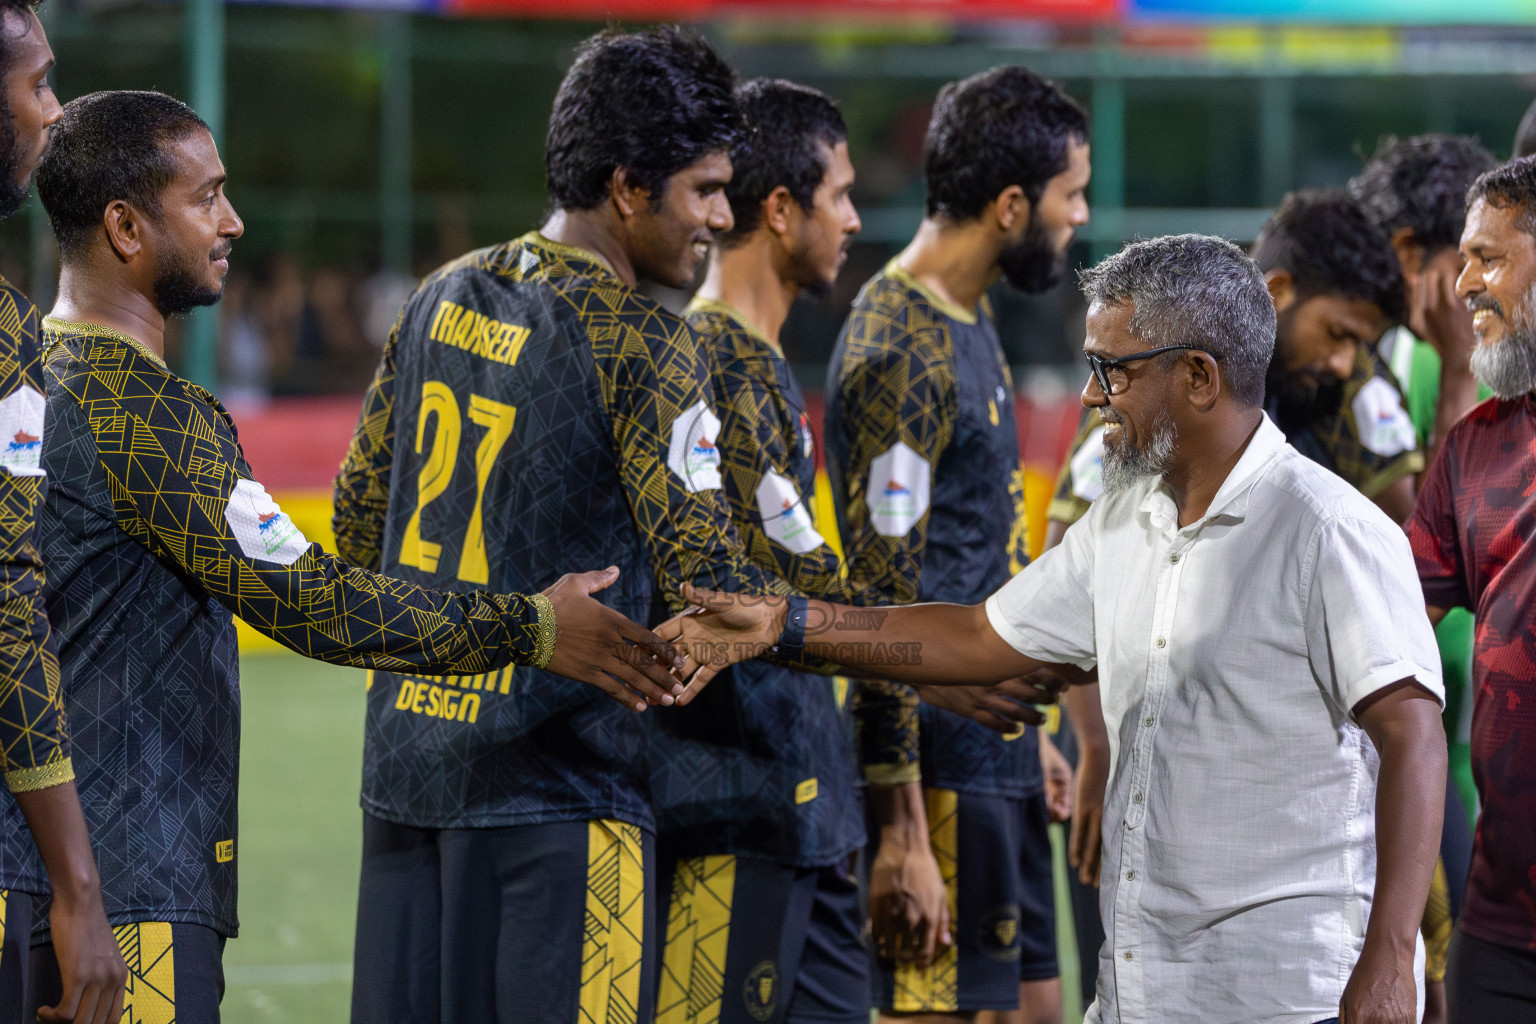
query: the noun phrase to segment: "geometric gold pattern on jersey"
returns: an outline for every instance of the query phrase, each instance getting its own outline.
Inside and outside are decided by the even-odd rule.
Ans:
[[[1027,562],[1016,422],[1011,399],[1011,382],[987,299],[967,311],[940,300],[893,260],[861,289],[839,337],[828,378],[827,445],[840,507],[847,575],[855,584],[878,580],[884,603],[909,603],[916,600],[979,601]],[[919,771],[928,783],[949,787],[1026,788],[1040,784],[1033,735],[1014,752],[1003,751],[998,737],[978,724],[921,705],[910,686],[866,681],[856,690],[852,704],[859,731],[860,757],[868,782],[908,781]],[[886,463],[905,448],[923,461],[930,479],[930,503],[917,500],[923,481]]]
[[[667,932],[655,1024],[714,1024],[720,1017],[737,859],[729,854],[680,860],[676,868],[668,911]]]
[[[174,952],[171,923],[146,922],[115,927],[114,932],[119,947],[129,971],[122,1024],[176,1024],[175,1005]]]
[[[578,1024],[634,1024],[639,1018],[644,932],[644,892],[643,833],[637,826],[611,820],[589,821],[589,847],[588,886]]]
[[[13,793],[46,788],[74,779],[62,709],[58,667],[41,604],[42,566],[34,537],[42,477],[16,476],[0,468],[0,772]],[[0,400],[16,394],[22,387],[43,394],[37,310],[24,296],[0,277]],[[19,434],[0,438],[0,449],[24,444],[36,448],[39,439]]]
[[[366,667],[406,668],[424,661],[470,673],[488,672],[494,655],[509,646],[527,661],[553,626],[524,595],[440,594],[398,580],[358,573],[315,545],[289,565],[247,557],[222,513],[240,480],[251,479],[230,418],[211,393],[166,371],[164,363],[135,339],[100,326],[49,319],[45,324],[50,364],[59,367],[52,383],[84,409],[102,467],[107,471],[120,528],[165,561],[190,571],[204,587],[251,625],[302,655]],[[510,619],[521,620],[511,636],[502,631]]]
[[[957,946],[951,945],[940,952],[931,965],[923,967],[912,964],[898,964],[894,973],[894,994],[892,1010],[899,1013],[938,1012],[955,1012],[958,1008],[957,972],[959,955]],[[933,788],[923,790],[930,831],[930,844],[945,886],[951,920],[957,920],[958,832],[958,795],[957,791]]]
[[[667,465],[674,425],[701,402],[714,414],[707,356],[684,324],[660,305],[625,285],[598,257],[534,233],[465,255],[432,273],[404,307],[367,393],[352,442],[335,482],[335,538],[343,558],[430,586],[463,592],[477,577],[525,591],[546,586],[567,571],[618,563],[622,577],[599,598],[638,621],[680,606],[683,581],[724,590],[785,593],[789,587],[750,565],[734,536],[719,489],[694,489]],[[654,819],[637,750],[641,728],[630,713],[600,705],[601,696],[573,690],[569,680],[523,673],[513,680],[510,702],[484,696],[477,722],[416,713],[415,692],[405,709],[399,683],[380,677],[370,697],[365,737],[364,803],[369,809],[418,827],[490,827],[535,821],[620,819],[649,827]],[[463,422],[453,459],[447,437],[437,437],[444,421]],[[439,450],[446,489],[436,495],[435,465]]]

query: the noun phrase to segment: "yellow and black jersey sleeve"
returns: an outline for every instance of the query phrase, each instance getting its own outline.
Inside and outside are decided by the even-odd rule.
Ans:
[[[896,536],[878,529],[871,512],[874,496],[868,493],[874,460],[902,446],[932,468],[953,439],[956,407],[947,340],[941,325],[913,331],[908,345],[898,348],[859,339],[865,318],[856,310],[850,319],[840,386],[844,423],[849,426],[846,459],[840,470],[847,487],[844,545],[849,577],[859,586],[866,581],[883,581],[878,596],[890,603],[909,603],[918,599],[920,575],[928,540],[926,516],[919,516],[906,532]]]
[[[440,593],[358,569],[309,542],[252,477],[227,414],[210,393],[171,374],[161,361],[132,338],[92,325],[48,320],[46,337],[48,381],[82,413],[88,442],[108,478],[118,527],[258,630],[302,655],[363,668],[413,668],[431,674],[479,674],[512,662],[543,666],[554,652],[554,610],[544,596]]]
[[[576,303],[591,345],[618,456],[619,473],[635,523],[662,594],[673,611],[682,609],[681,585],[686,581],[718,590],[788,595],[794,591],[780,576],[763,571],[747,558],[721,487],[720,422],[712,380],[713,360],[686,324],[663,311],[631,300],[614,307],[599,288],[568,290],[566,299]]]
[[[1371,499],[1403,477],[1423,471],[1426,463],[1399,383],[1374,346],[1361,345],[1350,379],[1344,384],[1342,398],[1336,410],[1317,417],[1310,429],[1335,472]]]
[[[1082,518],[1102,492],[1102,421],[1095,410],[1085,409],[1080,419],[1078,430],[1061,465],[1047,512],[1048,520],[1070,525]]]
[[[351,564],[372,571],[380,571],[384,538],[387,525],[391,469],[394,455],[395,353],[399,328],[398,318],[386,344],[382,359],[364,399],[358,423],[334,485],[333,527],[339,556]]]
[[[45,477],[40,467],[44,407],[37,310],[24,295],[0,278],[0,765],[7,788],[14,793],[37,790],[71,781],[74,777],[60,694],[58,661],[42,602],[43,567],[36,540],[36,523]]]
[[[903,532],[878,528],[871,506],[888,498],[868,491],[883,484],[889,473],[873,473],[874,462],[900,452],[901,458],[935,467],[954,436],[957,408],[949,338],[943,324],[912,321],[919,311],[915,303],[895,310],[878,301],[855,308],[847,323],[837,381],[846,446],[839,472],[847,490],[843,506],[845,555],[849,582],[888,603],[909,603],[919,598],[919,579],[928,542],[928,517],[922,514]],[[911,687],[894,683],[865,681],[858,685],[850,705],[859,727],[860,758],[867,781],[881,786],[919,781],[919,698]],[[904,332],[903,344],[892,344],[892,334]]]
[[[815,462],[802,393],[783,357],[718,304],[705,305],[696,299],[687,322],[716,359],[715,386],[720,403],[722,476],[734,523],[751,561],[780,573],[795,589],[809,596],[846,604],[880,603],[897,584],[889,574],[856,583],[845,574],[841,558],[816,527],[809,505],[815,484]]]

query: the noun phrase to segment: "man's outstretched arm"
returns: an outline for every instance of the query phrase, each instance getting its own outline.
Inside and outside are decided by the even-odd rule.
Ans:
[[[965,684],[994,683],[1022,676],[1048,664],[1019,653],[994,630],[984,604],[968,605],[932,603],[866,610],[818,600],[806,602],[804,654],[838,663],[847,674],[919,684]],[[787,598],[703,591],[685,584],[683,595],[694,608],[659,626],[656,633],[686,652],[681,672],[689,681],[689,690],[678,701],[684,704],[720,670],[731,664],[770,652],[784,630],[790,605]]]

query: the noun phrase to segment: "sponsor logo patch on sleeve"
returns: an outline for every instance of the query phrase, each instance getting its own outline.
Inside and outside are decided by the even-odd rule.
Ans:
[[[1098,427],[1091,432],[1071,459],[1071,485],[1073,494],[1084,501],[1093,502],[1103,495],[1102,464],[1104,449],[1104,427]]]
[[[904,536],[918,523],[929,507],[931,470],[927,461],[903,442],[898,442],[872,461],[868,490],[868,503],[873,527],[881,536],[897,537]]]
[[[43,396],[33,388],[24,385],[0,401],[0,465],[13,476],[44,476],[40,461],[44,429],[45,403]]]
[[[250,558],[290,566],[309,548],[309,542],[288,515],[284,513],[260,484],[252,480],[241,479],[237,483],[225,508],[225,518],[243,553]]]
[[[721,457],[717,444],[721,422],[702,400],[680,414],[673,423],[667,465],[690,493],[723,487],[720,473]]]
[[[816,549],[824,543],[824,539],[815,528],[808,510],[793,482],[780,474],[770,471],[765,474],[757,487],[755,497],[764,532],[774,541],[793,553],[802,554]]]
[[[1352,408],[1360,441],[1365,448],[1380,456],[1389,457],[1415,449],[1416,441],[1414,427],[1397,390],[1382,377],[1373,377],[1353,399]]]

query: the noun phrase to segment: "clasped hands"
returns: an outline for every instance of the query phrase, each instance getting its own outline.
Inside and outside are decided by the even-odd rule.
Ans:
[[[788,605],[782,597],[716,592],[684,584],[682,592],[689,605],[685,610],[655,628],[654,634],[673,648],[677,655],[669,667],[658,656],[657,665],[668,668],[675,682],[665,701],[650,693],[635,693],[649,704],[671,703],[687,705],[717,673],[727,666],[772,652],[784,628]],[[1043,671],[993,684],[921,684],[914,687],[925,702],[961,715],[1001,733],[1015,736],[1027,725],[1042,725],[1045,716],[1033,706],[1055,703],[1062,688],[1073,680],[1070,672]],[[883,675],[875,665],[847,665],[847,672],[878,678]],[[806,626],[807,641],[812,644],[824,627],[813,612]]]

